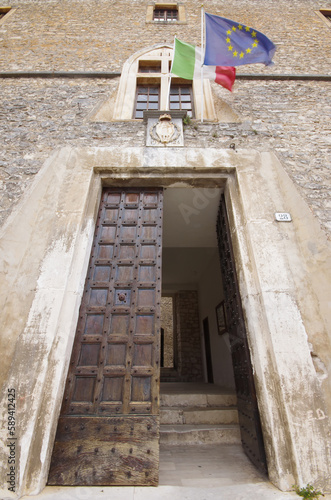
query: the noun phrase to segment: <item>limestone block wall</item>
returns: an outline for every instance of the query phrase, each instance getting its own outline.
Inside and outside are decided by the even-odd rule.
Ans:
[[[147,1],[113,0],[65,0],[59,3],[52,0],[20,0],[14,12],[0,24],[0,72],[17,71],[121,71],[124,62],[136,51],[160,43],[172,43],[175,35],[191,43],[200,43],[200,2],[196,0],[182,0],[187,22],[173,25],[146,23]],[[328,193],[330,188],[330,81],[243,81],[238,78],[232,94],[215,84],[213,88],[215,106],[222,108],[223,104],[230,106],[238,117],[239,123],[203,124],[196,123],[185,129],[185,147],[226,148],[234,142],[236,148],[252,148],[265,151],[275,151],[285,168],[327,233],[331,230],[330,202]],[[55,149],[65,146],[110,146],[144,145],[145,129],[142,123],[95,123],[90,120],[93,113],[110,96],[115,100],[119,80],[87,79],[0,79],[0,134],[2,141],[0,152],[0,223],[3,223],[45,160]],[[273,1],[269,0],[238,0],[234,3],[215,0],[209,0],[206,10],[253,26],[268,35],[277,46],[274,66],[250,65],[237,67],[238,76],[243,73],[331,75],[328,57],[331,47],[331,27],[315,13],[327,3],[316,0]]]
[[[189,382],[202,381],[203,377],[202,361],[201,356],[201,345],[199,324],[198,303],[198,293],[195,291],[181,291],[175,294],[176,321],[177,327],[178,371],[181,380]]]
[[[287,172],[328,234],[331,232],[330,191],[330,168],[331,106],[329,97],[331,90],[331,82],[297,82],[247,81],[237,80],[233,94],[215,85],[213,89],[215,102],[221,100],[233,108],[241,121],[237,123],[206,123],[194,122],[184,128],[185,146],[190,148],[209,147],[227,149],[234,143],[236,150],[251,148],[260,151],[275,151]],[[110,96],[115,97],[119,79],[111,80],[58,80],[0,79],[0,85],[2,98],[0,104],[0,130],[2,141],[0,152],[0,222],[4,221],[44,162],[54,150],[64,145],[77,146],[108,146],[115,145],[120,148],[145,145],[145,124],[139,121],[103,123],[94,122],[89,119],[93,111]]]
[[[190,187],[199,181],[224,185],[240,289],[245,317],[268,460],[270,480],[282,490],[290,489],[294,483],[305,485],[309,482],[324,489],[330,488],[329,421],[330,407],[330,298],[330,245],[316,220],[274,154],[269,152],[221,150],[216,148],[177,149],[170,152],[160,148],[152,152],[144,147],[120,149],[116,145],[106,148],[65,148],[54,154],[36,178],[31,196],[25,196],[1,235],[1,314],[3,353],[1,368],[5,387],[15,387],[19,396],[17,437],[18,495],[38,493],[46,484],[48,468],[82,291],[87,268],[102,180],[113,185],[119,182],[128,183],[128,175],[134,184],[144,186],[149,182],[165,185],[176,185],[184,179]],[[292,223],[278,223],[273,217],[279,206],[287,206],[293,217]],[[4,445],[8,430],[4,425],[1,431],[2,465],[4,472],[8,450]],[[1,405],[4,424],[6,408],[6,391]],[[2,498],[9,496],[5,483]]]
[[[154,43],[173,43],[174,35],[190,43],[200,44],[200,14],[201,0],[184,0],[180,2],[185,8],[186,24],[160,24],[146,23],[147,6],[148,2],[144,0],[64,0],[59,3],[53,0],[20,0],[16,10],[0,28],[1,32],[0,71],[19,70],[89,70],[120,71],[125,60],[138,50]],[[329,63],[326,54],[330,53],[331,43],[329,27],[314,11],[327,6],[328,1],[310,0],[275,1],[269,0],[239,0],[232,2],[209,0],[204,6],[208,12],[238,21],[255,28],[269,36],[277,46],[277,52],[274,59],[276,64],[267,72],[330,73]],[[261,66],[253,65],[243,71],[260,72]]]
[[[183,151],[156,149],[153,164],[145,146],[146,125],[138,121],[100,123],[92,121],[95,111],[109,98],[115,100],[120,79],[2,78],[0,73],[0,223],[4,223],[4,252],[10,256],[10,272],[4,258],[3,303],[13,304],[15,321],[4,314],[11,327],[5,330],[5,359],[10,365],[15,348],[20,360],[33,355],[34,364],[24,365],[17,386],[25,397],[20,426],[23,442],[20,464],[27,491],[38,491],[46,482],[45,456],[50,453],[56,408],[62,398],[60,379],[64,377],[65,350],[70,351],[67,337],[61,337],[67,316],[74,319],[85,274],[82,270],[93,228],[94,217],[90,209],[87,225],[82,199],[87,199],[89,180],[99,166],[124,169],[123,178],[130,169],[150,167],[149,177],[157,167],[215,168],[215,179],[235,169],[238,192],[229,196],[229,206],[233,203],[232,226],[242,230],[236,233],[241,283],[260,398],[263,406],[271,459],[274,463],[273,481],[285,490],[301,479],[327,482],[327,455],[324,451],[327,419],[320,419],[322,404],[317,389],[322,391],[330,406],[329,289],[329,246],[318,226],[331,238],[330,191],[330,132],[331,126],[330,81],[237,80],[232,94],[213,84],[214,104],[221,110],[228,106],[237,118],[233,122],[195,123],[185,127]],[[146,24],[147,0],[19,0],[14,12],[0,24],[0,72],[39,71],[121,71],[124,62],[138,50],[161,43],[171,44],[175,35],[188,42],[200,43],[200,0],[182,0],[187,23],[175,25]],[[330,27],[314,11],[330,6],[330,0],[238,0],[231,2],[208,0],[207,11],[253,26],[268,35],[278,45],[273,68],[256,65],[238,67],[238,74],[282,75],[286,74],[331,75],[329,59],[331,44]],[[200,378],[200,374],[188,370],[199,365],[200,342],[196,331],[192,348],[193,313],[182,319],[192,323],[184,332],[181,365],[184,376]],[[58,270],[47,257],[48,251],[60,261],[63,277],[62,290],[68,288],[71,301],[61,301],[48,317],[44,308],[61,292],[53,288]],[[27,215],[23,207],[39,203],[41,190],[34,188],[32,199],[24,198],[37,173],[36,186],[48,175],[47,192],[38,206],[38,217],[23,223],[20,214]],[[288,301],[282,284],[277,281],[281,273],[272,259],[279,254],[284,260],[284,281],[291,269]],[[272,219],[275,210],[292,212],[293,229],[277,225]],[[16,239],[19,251],[31,240],[23,260],[7,250]],[[41,372],[41,384],[29,378],[33,365]],[[183,294],[180,299],[189,310],[196,299]],[[48,263],[46,277],[35,287],[44,262]],[[39,351],[34,348],[34,330],[40,332]],[[28,285],[23,287],[17,266],[19,262]],[[56,384],[46,365],[54,366],[57,373]],[[17,288],[7,286],[5,279],[15,278]],[[10,369],[16,382],[18,376],[14,361]],[[140,160],[136,163],[136,152],[129,153],[130,148],[139,150]],[[23,346],[15,340],[25,331]],[[309,399],[296,400],[299,394],[309,394]],[[247,237],[247,257],[241,246]],[[35,303],[28,324],[27,319],[33,299]],[[282,446],[288,442],[292,448],[285,453]],[[77,251],[75,246],[81,236],[84,241]],[[31,399],[34,383],[39,390]],[[29,279],[32,268],[35,273],[34,282]],[[309,456],[310,448],[314,450],[314,460]],[[16,211],[20,200],[26,204]],[[73,319],[69,329],[73,332],[75,327]],[[277,424],[284,421],[284,432]],[[283,296],[284,305],[275,300]],[[62,212],[65,200],[68,212]],[[33,227],[38,219],[38,233]],[[57,347],[57,331],[61,341]]]

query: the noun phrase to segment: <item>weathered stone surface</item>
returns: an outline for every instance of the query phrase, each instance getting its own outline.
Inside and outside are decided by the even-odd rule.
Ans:
[[[20,407],[18,437],[20,442],[30,444],[19,448],[17,458],[27,482],[18,484],[21,492],[37,492],[45,485],[65,377],[88,260],[101,184],[93,170],[111,179],[144,185],[147,176],[166,186],[169,178],[173,184],[185,180],[189,184],[200,178],[227,180],[226,190],[230,220],[233,228],[233,244],[257,389],[269,468],[269,478],[282,489],[289,489],[300,476],[324,488],[328,487],[328,421],[324,398],[330,404],[329,380],[316,373],[311,354],[327,368],[330,361],[328,292],[330,280],[330,257],[329,244],[319,226],[273,153],[260,153],[256,151],[206,148],[178,148],[175,152],[160,148],[151,155],[150,148],[135,147],[122,150],[115,146],[98,148],[62,148],[44,164],[43,171],[36,180],[32,196],[25,198],[11,218],[2,238],[1,313],[3,353],[1,368],[7,387],[15,387],[23,399]],[[273,215],[279,206],[287,206],[293,217],[291,225],[286,227],[274,221]],[[195,299],[185,303],[189,313]],[[3,401],[2,417],[4,422],[6,406]],[[2,472],[6,467],[6,461],[1,460]],[[6,438],[6,429],[2,429],[2,437]],[[298,452],[288,453],[289,448]]]
[[[184,128],[185,146],[190,148],[207,147],[227,149],[232,145],[237,149],[253,148],[262,151],[275,150],[286,170],[327,232],[331,232],[330,196],[330,127],[331,106],[328,98],[331,88],[331,83],[321,82],[285,82],[278,82],[237,80],[233,94],[215,85],[213,89],[215,97],[222,99],[236,111],[241,119],[242,123],[206,123],[194,122]],[[0,125],[3,144],[0,153],[0,185],[1,205],[0,220],[3,222],[45,160],[53,150],[65,145],[76,146],[143,146],[145,141],[145,125],[141,122],[94,122],[89,120],[89,116],[98,105],[108,97],[115,94],[119,80],[53,80],[5,79],[0,82],[2,98],[0,112]]]
[[[184,1],[187,22],[183,24],[160,24],[146,23],[147,2],[141,1],[120,0],[120,2],[104,0],[64,1],[20,0],[19,7],[1,27],[0,34],[0,43],[4,49],[0,58],[0,70],[48,70],[52,71],[67,70],[89,71],[96,70],[119,71],[126,59],[139,49],[160,42],[173,43],[174,35],[189,42],[198,44],[200,40],[200,12],[201,2],[197,0]],[[314,13],[321,6],[314,0],[294,0],[290,3],[285,0],[281,0],[275,3],[270,0],[237,1],[233,3],[216,0],[209,0],[205,8],[209,12],[239,21],[264,33],[274,41],[278,49],[275,58],[275,66],[267,70],[268,72],[329,73],[330,69],[326,54],[330,53],[331,45],[328,26]],[[252,66],[248,69],[253,72],[259,71],[261,67]]]
[[[91,246],[100,179],[114,178],[126,183],[129,176],[140,185],[154,176],[154,182],[178,182],[203,176],[202,170],[213,170],[215,182],[222,177],[226,187],[243,302],[270,467],[270,479],[284,490],[303,478],[327,488],[330,475],[327,416],[330,411],[330,249],[321,227],[331,237],[330,174],[330,82],[237,80],[232,94],[213,83],[212,87],[216,108],[229,107],[238,119],[233,123],[193,122],[184,128],[184,149],[145,149],[146,127],[142,122],[93,122],[93,116],[103,102],[116,99],[119,79],[0,79],[0,223],[4,223],[1,284],[2,358],[1,371],[6,385],[16,387],[20,398],[18,459],[20,468],[19,492],[37,493],[45,484],[63,386]],[[11,16],[0,21],[0,71],[121,71],[125,61],[136,51],[162,43],[171,44],[175,33],[186,42],[200,43],[200,1],[184,0],[187,24],[175,25],[146,24],[146,2],[105,0],[20,0]],[[237,68],[239,73],[294,74],[331,74],[328,57],[331,46],[330,28],[315,12],[322,5],[314,0],[254,0],[208,1],[208,11],[249,24],[267,35],[278,45],[273,68],[254,65]],[[290,226],[281,226],[273,220],[274,211],[290,211],[294,219]],[[183,362],[197,366],[200,352],[196,344]],[[4,423],[6,406],[1,404]],[[3,473],[8,462],[2,459]]]
[[[21,0],[17,9],[0,26],[0,71],[121,71],[123,63],[136,51],[160,42],[172,43],[174,34],[190,43],[200,43],[200,2],[193,0],[185,2],[186,24],[174,25],[146,23],[146,2],[124,0],[120,2],[103,0],[65,1]],[[213,147],[228,148],[232,142],[236,148],[251,148],[276,151],[290,176],[327,232],[331,232],[330,183],[330,82],[307,82],[245,81],[237,80],[232,94],[214,84],[215,104],[223,100],[234,109],[242,120],[241,124],[195,124],[185,129],[185,145],[189,147]],[[145,139],[145,127],[140,123],[94,123],[89,120],[90,113],[112,94],[115,99],[118,80],[57,80],[1,79],[0,131],[3,142],[0,154],[0,222],[4,221],[51,151],[65,145],[83,146],[142,145]],[[238,73],[262,73],[331,74],[327,56],[331,48],[330,28],[315,12],[320,6],[313,0],[301,0],[273,2],[266,0],[241,1],[234,4],[209,0],[207,11],[240,21],[260,30],[272,39],[277,46],[274,66],[266,68],[261,65],[238,66]]]

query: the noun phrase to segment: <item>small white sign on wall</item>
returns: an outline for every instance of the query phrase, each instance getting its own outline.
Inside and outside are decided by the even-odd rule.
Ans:
[[[275,213],[275,217],[276,221],[283,222],[288,222],[292,221],[292,219],[290,213]]]

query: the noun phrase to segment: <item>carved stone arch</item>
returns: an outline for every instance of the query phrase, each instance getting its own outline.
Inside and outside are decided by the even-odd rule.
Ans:
[[[135,100],[137,77],[139,66],[139,61],[144,60],[161,61],[161,66],[160,81],[166,84],[166,79],[168,82],[168,71],[169,67],[166,63],[172,59],[173,49],[171,45],[158,44],[138,51],[134,54],[124,63],[123,67],[118,91],[115,106],[113,118],[115,120],[125,120],[132,119]]]
[[[156,76],[160,81],[161,90],[160,101],[160,108],[166,110],[167,106],[167,93],[169,78],[169,68],[173,53],[173,49],[172,45],[166,44],[157,44],[140,50],[131,55],[123,65],[120,81],[115,101],[115,95],[113,95],[104,103],[100,107],[92,119],[95,121],[108,121],[131,120],[133,116],[135,101],[139,63],[141,61],[160,61],[160,73]],[[204,79],[204,119],[208,120],[226,122],[235,122],[239,121],[238,116],[234,113],[229,105],[219,98],[215,111],[214,99],[210,82],[208,79]],[[195,114],[195,118],[201,119],[201,79],[196,79],[192,83]]]

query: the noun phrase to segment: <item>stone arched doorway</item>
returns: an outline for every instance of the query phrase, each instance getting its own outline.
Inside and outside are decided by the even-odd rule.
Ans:
[[[308,234],[314,235],[314,248],[324,240],[310,212],[300,198],[275,156],[270,153],[236,152],[209,149],[169,152],[159,149],[157,158],[148,156],[144,148],[126,148],[123,153],[113,148],[78,149],[65,148],[49,159],[31,192],[6,228],[6,271],[3,275],[2,286],[12,291],[6,305],[4,325],[9,320],[13,349],[7,350],[3,362],[4,379],[8,387],[16,386],[21,395],[34,394],[24,400],[24,410],[20,415],[20,439],[27,445],[18,451],[21,466],[19,490],[25,494],[38,491],[45,485],[69,360],[87,263],[102,185],[155,185],[174,186],[187,181],[191,186],[224,187],[237,269],[265,441],[270,480],[281,489],[289,489],[293,483],[304,481],[327,487],[329,460],[326,444],[328,436],[326,410],[323,401],[323,391],[312,362],[307,339],[307,325],[315,324],[303,314],[308,298],[322,311],[324,300],[322,284],[329,272],[326,264],[307,264],[309,253],[304,243]],[[279,206],[284,206],[291,212],[293,223],[285,227],[274,220],[274,212],[279,211]],[[6,314],[20,300],[20,318]],[[309,283],[304,297],[300,291],[301,282]],[[22,276],[28,276],[29,287],[22,287]],[[59,259],[61,263],[61,275],[54,275]],[[35,456],[44,456],[43,462],[36,464]],[[308,450],[305,435],[312,435]],[[11,255],[15,255],[15,264],[11,270]],[[26,238],[27,230],[32,224],[34,229]],[[46,285],[56,279],[56,288]],[[253,182],[256,189],[249,189]]]

